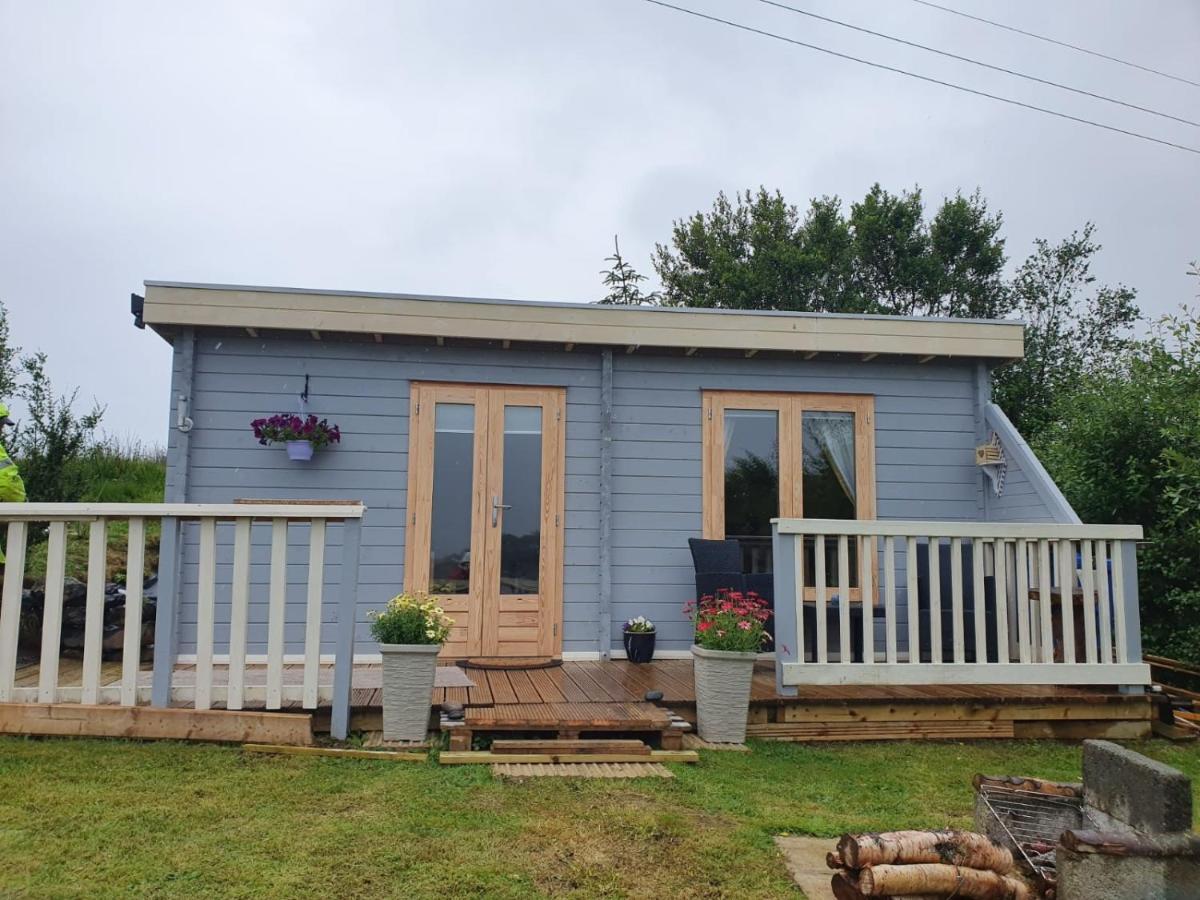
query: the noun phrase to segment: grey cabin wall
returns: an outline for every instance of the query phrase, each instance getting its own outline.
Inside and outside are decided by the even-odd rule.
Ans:
[[[192,428],[185,495],[188,502],[230,502],[237,498],[356,499],[366,504],[361,550],[356,634],[359,652],[372,652],[367,615],[402,588],[407,477],[409,384],[411,380],[550,385],[567,387],[565,492],[564,651],[596,649],[598,560],[599,356],[579,353],[488,350],[324,340],[258,338],[202,335],[197,338],[191,400]],[[306,373],[310,377],[308,411],[338,423],[343,432],[342,445],[317,453],[309,463],[288,462],[283,448],[258,446],[249,428],[251,419],[277,412],[296,412]],[[289,536],[286,651],[302,650],[307,556],[307,526],[292,526]],[[251,559],[250,653],[265,653],[270,524],[255,525]],[[179,653],[195,652],[198,539],[195,527],[185,528]],[[226,652],[230,611],[228,587],[232,568],[232,526],[219,527],[216,653]],[[331,597],[340,577],[341,527],[330,526],[326,564],[326,597]],[[332,652],[334,604],[326,600],[323,651]],[[170,480],[177,480],[182,461],[169,455]]]
[[[355,341],[234,337],[200,333],[196,340],[189,412],[194,421],[186,461],[173,422],[181,381],[181,348],[175,347],[167,489],[183,490],[187,502],[229,502],[237,498],[360,499],[366,503],[357,610],[359,652],[372,652],[366,613],[383,605],[403,585],[408,443],[408,399],[411,380],[566,386],[566,493],[563,648],[566,653],[599,650],[600,355],[596,352],[423,346]],[[612,647],[620,647],[620,625],[629,617],[645,614],[659,623],[659,647],[686,651],[692,634],[681,609],[695,591],[687,538],[701,535],[701,390],[721,389],[871,394],[875,396],[877,511],[880,518],[971,520],[983,518],[981,479],[973,460],[977,433],[975,361],[894,362],[890,361],[714,358],[659,355],[613,353]],[[248,424],[257,416],[296,411],[305,375],[310,377],[308,410],[341,425],[344,443],[303,463],[289,463],[282,448],[258,446]],[[288,555],[288,653],[302,647],[308,527],[292,527]],[[249,653],[265,653],[269,524],[254,527]],[[179,651],[187,655],[195,649],[197,534],[189,527],[184,534]],[[217,653],[226,652],[233,527],[222,526],[218,533]],[[340,578],[341,528],[331,527],[326,564],[326,589],[332,593]],[[903,545],[898,556],[900,635],[905,635]],[[324,628],[324,650],[332,652],[332,627]],[[333,619],[333,603],[326,603],[326,625]]]
[[[968,520],[980,518],[979,475],[974,463],[976,425],[974,400],[975,372],[973,361],[929,363],[845,360],[754,359],[654,356],[639,354],[614,356],[613,641],[619,647],[621,623],[630,616],[645,615],[659,623],[659,645],[669,650],[685,650],[691,643],[691,629],[679,610],[694,594],[694,576],[686,538],[701,534],[701,391],[708,389],[871,394],[875,396],[877,516],[892,519]],[[898,580],[903,594],[903,544],[897,547]],[[906,634],[906,605],[897,603],[902,634]]]

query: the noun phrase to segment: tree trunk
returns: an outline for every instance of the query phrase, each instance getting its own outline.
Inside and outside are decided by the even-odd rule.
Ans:
[[[881,864],[939,863],[970,868],[990,870],[1004,875],[1013,870],[1013,857],[1009,850],[999,846],[983,835],[971,832],[943,831],[899,831],[887,833],[860,835],[844,835],[838,843],[837,851],[848,868],[859,869]]]
[[[914,864],[910,865],[879,865],[864,870],[859,874],[858,888],[866,896],[875,897],[931,894],[961,898],[965,900],[1033,900],[1033,893],[1020,881],[991,871],[940,864]]]

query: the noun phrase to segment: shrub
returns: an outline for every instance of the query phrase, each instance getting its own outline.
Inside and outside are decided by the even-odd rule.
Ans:
[[[738,652],[758,652],[769,637],[764,624],[770,616],[769,604],[753,592],[740,592],[721,589],[714,595],[705,595],[696,603],[685,606],[685,612],[695,622],[695,643],[703,649]]]
[[[371,612],[371,634],[382,644],[444,644],[454,623],[435,602],[423,595],[403,593],[391,599],[383,612]]]

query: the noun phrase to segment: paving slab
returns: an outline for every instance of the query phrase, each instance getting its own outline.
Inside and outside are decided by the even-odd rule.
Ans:
[[[835,900],[830,884],[833,873],[826,865],[826,854],[836,846],[836,839],[793,836],[776,836],[775,842],[784,858],[787,869],[795,884],[801,889],[808,900]]]

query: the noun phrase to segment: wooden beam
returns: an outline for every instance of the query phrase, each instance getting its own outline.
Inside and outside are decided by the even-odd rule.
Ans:
[[[257,754],[317,756],[388,761],[423,762],[427,760],[427,752],[367,750],[310,746],[296,746],[272,744],[243,744],[243,751]]]
[[[866,362],[872,361],[874,359],[880,354],[873,352],[871,353],[867,353],[862,356],[861,361]]]
[[[689,357],[694,355],[698,351],[698,347],[688,347],[685,352],[685,356]]]
[[[804,360],[811,360],[818,355],[819,351],[813,350],[814,351],[809,351],[804,354]]]
[[[918,364],[924,364],[929,362],[936,358],[936,356],[932,354],[928,355],[925,355],[918,358]]]
[[[757,355],[759,349],[750,349],[745,351],[744,356],[746,359],[750,359]]]
[[[201,710],[189,709],[48,703],[20,704],[0,704],[0,733],[57,736],[116,737],[123,738],[272,743],[278,745],[307,745],[312,743],[312,715],[257,711]]]
[[[258,338],[258,330],[252,327],[246,327],[245,330],[248,335],[252,338]]]

